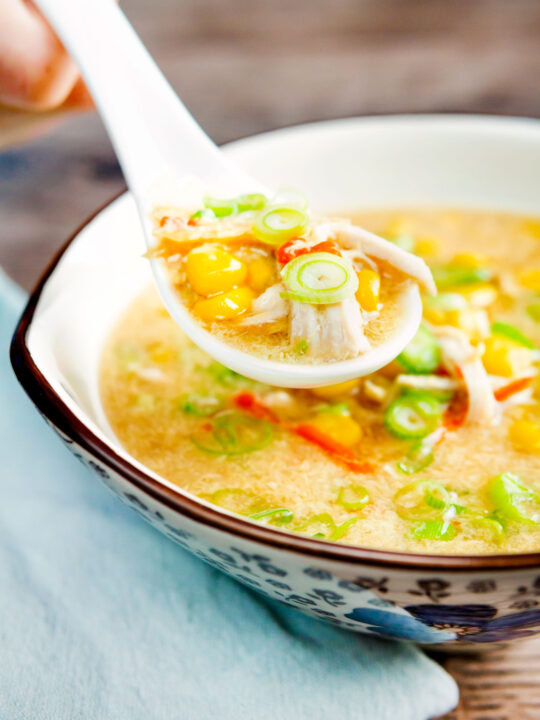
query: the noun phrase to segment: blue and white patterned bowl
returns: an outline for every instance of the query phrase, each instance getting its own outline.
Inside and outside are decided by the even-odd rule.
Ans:
[[[413,555],[339,545],[285,533],[234,515],[196,499],[142,466],[120,447],[108,425],[99,402],[98,365],[103,342],[122,310],[150,278],[146,262],[141,257],[143,245],[133,200],[126,194],[109,204],[84,224],[55,258],[32,295],[17,328],[12,347],[12,361],[17,376],[37,408],[69,449],[126,503],[179,545],[250,587],[323,620],[354,631],[444,648],[481,649],[540,632],[540,554],[463,557]],[[366,207],[420,205],[483,207],[540,214],[540,123],[535,121],[471,117],[423,117],[417,116],[336,121],[271,133],[233,144],[227,150],[233,158],[271,187],[285,183],[304,188],[315,206],[331,211]]]

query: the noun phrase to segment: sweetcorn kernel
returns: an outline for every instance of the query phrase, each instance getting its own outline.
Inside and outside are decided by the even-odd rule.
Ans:
[[[404,217],[396,217],[388,224],[385,230],[384,235],[390,237],[397,237],[403,235],[407,235],[412,234],[413,227],[411,221]]]
[[[255,295],[251,289],[246,287],[239,287],[203,300],[196,302],[192,309],[194,313],[204,321],[209,322],[234,318],[246,312],[250,307]]]
[[[526,219],[523,223],[523,228],[527,233],[531,235],[535,238],[540,239],[540,221],[534,218],[529,218],[531,219]]]
[[[355,379],[331,385],[314,388],[312,388],[312,392],[319,397],[324,398],[331,398],[352,393],[360,384],[360,379]]]
[[[188,280],[192,287],[199,295],[208,296],[227,291],[244,283],[247,275],[247,268],[244,262],[236,258],[226,250],[212,245],[202,245],[191,250],[188,254],[186,260],[186,272]]]
[[[519,277],[519,281],[522,286],[533,291],[540,292],[540,269],[533,269],[522,273]]]
[[[484,267],[488,265],[489,261],[486,255],[474,252],[465,252],[456,254],[452,261],[452,265],[463,267],[474,268]]]
[[[169,362],[175,358],[177,353],[172,348],[168,347],[161,343],[153,343],[148,350],[149,356],[152,362],[158,364],[164,364]]]
[[[507,338],[496,336],[491,336],[485,342],[485,350],[482,359],[486,371],[490,374],[505,377],[511,377],[519,374],[526,370],[530,367],[532,359],[531,351]]]
[[[498,291],[494,286],[488,283],[473,283],[459,289],[459,293],[472,305],[478,308],[482,308],[487,307],[495,302],[498,296]]]
[[[531,420],[523,419],[514,422],[509,429],[509,437],[516,448],[522,451],[530,453],[540,453],[540,423]]]
[[[489,319],[485,310],[478,308],[468,307],[462,309],[446,312],[446,323],[458,328],[464,332],[473,343],[477,343],[489,336],[490,330]]]
[[[248,263],[247,276],[247,282],[251,288],[257,292],[261,292],[268,288],[272,283],[274,279],[274,269],[270,260],[265,258],[258,258]]]
[[[368,312],[376,311],[378,305],[380,292],[380,286],[381,282],[379,273],[368,269],[363,269],[357,273],[359,284],[356,294],[356,298],[362,309]]]
[[[439,241],[436,237],[424,236],[420,236],[416,238],[415,249],[415,253],[421,256],[425,257],[429,257],[433,256],[438,252],[440,245]]]
[[[316,427],[335,441],[347,446],[355,445],[361,438],[362,432],[359,424],[348,415],[328,412],[323,412],[310,419],[309,424]]]

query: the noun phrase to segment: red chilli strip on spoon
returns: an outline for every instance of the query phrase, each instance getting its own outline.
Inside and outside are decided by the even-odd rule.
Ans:
[[[323,450],[333,460],[341,463],[354,472],[365,473],[373,472],[374,468],[369,462],[361,460],[348,448],[340,443],[335,441],[316,427],[306,423],[295,425],[280,420],[274,412],[258,400],[252,393],[242,392],[234,397],[233,401],[236,406],[258,418],[272,422],[299,436]]]
[[[324,241],[312,246],[307,246],[305,242],[300,238],[293,238],[278,248],[276,255],[278,261],[281,265],[285,265],[296,257],[306,254],[317,252],[327,252],[332,254],[341,255],[338,245],[332,241]]]

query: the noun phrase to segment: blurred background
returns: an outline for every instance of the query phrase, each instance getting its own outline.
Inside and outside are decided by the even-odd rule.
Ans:
[[[218,143],[288,125],[339,117],[382,113],[417,112],[469,112],[540,116],[540,0],[301,0],[122,0],[122,7],[180,96],[209,135]],[[0,153],[0,265],[27,289],[32,286],[51,255],[88,214],[122,188],[122,176],[100,120],[95,114],[74,115],[31,142]]]

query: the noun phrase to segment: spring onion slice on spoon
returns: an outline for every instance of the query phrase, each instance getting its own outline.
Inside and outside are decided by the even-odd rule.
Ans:
[[[288,290],[281,293],[282,297],[300,302],[320,305],[338,303],[354,294],[358,288],[359,281],[351,263],[336,255],[324,252],[320,252],[300,256],[288,263],[283,270],[282,274]]]

